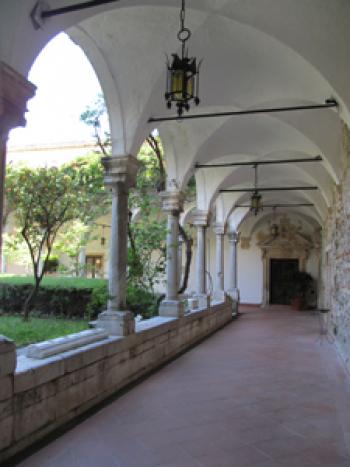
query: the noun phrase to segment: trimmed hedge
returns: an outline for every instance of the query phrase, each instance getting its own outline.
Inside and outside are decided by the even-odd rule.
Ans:
[[[107,281],[99,279],[91,279],[48,277],[42,283],[32,313],[36,315],[55,316],[78,319],[86,318],[95,319],[99,313],[106,308],[108,296]],[[0,276],[0,310],[5,313],[20,313],[25,300],[33,286],[33,280],[29,277],[12,277]],[[133,311],[135,315],[140,314],[145,318],[150,317],[157,314],[157,296],[145,290],[129,285],[127,291],[127,305],[129,310]]]

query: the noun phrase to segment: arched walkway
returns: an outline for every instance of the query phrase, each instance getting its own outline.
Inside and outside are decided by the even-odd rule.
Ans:
[[[240,318],[131,389],[60,437],[20,463],[22,467],[98,466],[133,467],[201,467],[348,467],[350,463],[350,380],[332,344],[324,338],[320,340],[318,316],[309,312],[295,312],[286,307],[275,306],[267,309],[247,308]]]

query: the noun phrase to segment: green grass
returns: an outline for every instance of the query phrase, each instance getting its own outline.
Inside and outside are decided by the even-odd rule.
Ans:
[[[84,330],[88,328],[88,321],[78,320],[71,320],[55,318],[30,318],[30,322],[24,322],[21,316],[0,316],[0,335],[4,335],[9,338],[15,341],[16,345],[19,346],[27,345],[31,343],[38,342],[49,339],[66,335]]]
[[[95,288],[107,283],[107,280],[103,279],[91,279],[70,277],[52,276],[48,276],[43,278],[41,285],[43,287],[64,287],[87,288]],[[6,274],[0,274],[0,283],[12,284],[17,285],[30,284],[34,284],[33,276],[18,276]]]

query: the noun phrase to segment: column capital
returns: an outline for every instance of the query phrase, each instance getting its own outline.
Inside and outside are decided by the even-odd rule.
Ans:
[[[216,235],[224,235],[225,233],[225,225],[221,223],[216,223],[213,225],[213,229]]]
[[[234,231],[236,232],[228,232],[228,237],[229,241],[234,243],[238,243],[239,239],[240,236],[238,232]]]
[[[119,156],[117,155],[115,156],[111,156],[103,157],[101,161],[105,171],[104,180],[106,187],[113,188],[120,184],[124,185],[127,189],[135,186],[137,173],[139,167],[139,163],[135,157],[131,155],[123,155]]]
[[[164,191],[159,193],[160,197],[162,201],[162,207],[163,211],[170,213],[170,212],[174,212],[179,213],[183,211],[184,196],[183,192],[179,191]]]
[[[26,121],[25,120],[24,115],[27,109],[27,101],[35,95],[36,87],[24,77],[8,65],[1,61],[0,62],[0,135],[5,135],[13,128],[21,126],[25,126]]]
[[[192,215],[192,224],[196,226],[206,227],[209,225],[210,219],[210,215],[211,215],[210,211],[200,210],[196,210]]]

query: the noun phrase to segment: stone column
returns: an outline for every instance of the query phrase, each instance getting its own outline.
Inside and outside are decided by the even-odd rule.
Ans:
[[[237,285],[237,245],[239,237],[237,232],[230,232],[228,235],[229,242],[228,265],[228,276],[229,288],[226,293],[230,296],[233,301],[233,312],[237,313],[238,309],[239,297],[239,291]]]
[[[208,308],[210,305],[210,298],[207,293],[206,286],[206,229],[208,225],[209,221],[209,213],[206,211],[199,211],[199,210],[194,213],[193,218],[193,223],[197,228],[197,239],[196,262],[196,296],[198,299],[200,308]]]
[[[106,157],[101,160],[105,170],[105,184],[112,194],[112,208],[111,231],[109,266],[109,297],[107,306],[107,310],[99,315],[97,323],[97,327],[101,327],[107,331],[110,335],[119,335],[124,336],[134,332],[135,325],[133,313],[126,310],[126,297],[127,255],[128,196],[129,188],[135,184],[139,163],[132,155],[118,156]]]
[[[215,269],[214,284],[214,299],[218,301],[225,301],[224,282],[224,237],[225,229],[223,224],[216,224],[214,227],[214,231],[216,235]]]
[[[180,317],[184,315],[184,304],[178,296],[178,271],[179,267],[178,262],[179,257],[178,252],[179,222],[179,215],[182,210],[183,200],[183,196],[182,192],[172,191],[160,193],[163,205],[163,210],[167,215],[168,220],[167,231],[167,239],[166,276],[167,280],[166,289],[166,298],[160,303],[159,314],[161,316],[167,316]]]
[[[177,262],[178,272],[178,290],[179,290],[181,286],[182,274],[182,267],[183,247],[183,239],[181,235],[179,235],[178,238],[178,258]]]
[[[2,236],[4,205],[4,187],[6,167],[6,147],[9,131],[15,127],[25,126],[26,122],[24,116],[27,109],[27,101],[34,96],[36,87],[11,67],[0,61],[0,258],[2,249]]]

